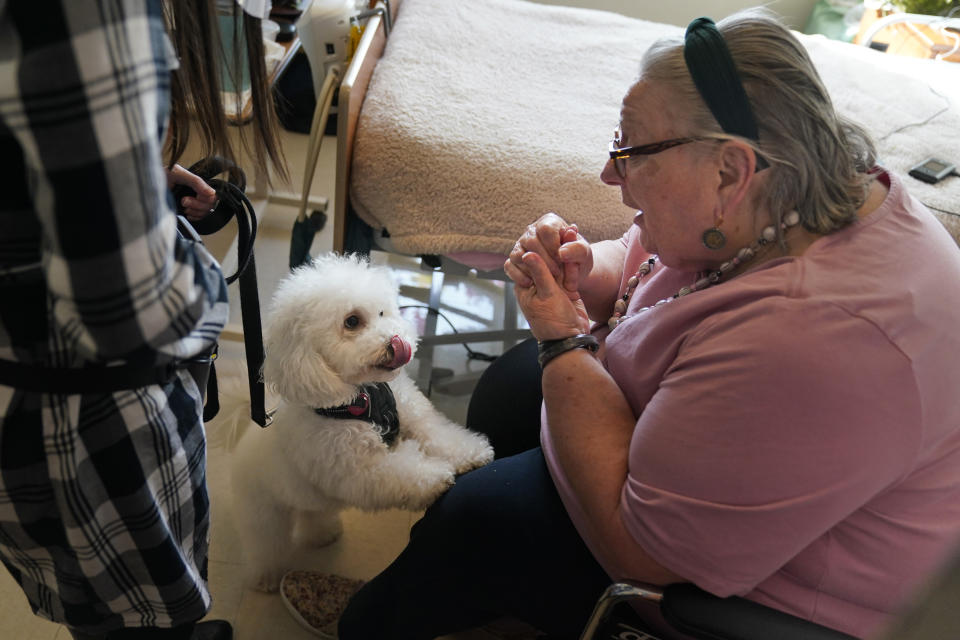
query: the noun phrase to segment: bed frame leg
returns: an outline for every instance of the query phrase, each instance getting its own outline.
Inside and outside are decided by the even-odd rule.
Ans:
[[[431,284],[428,304],[429,308],[426,315],[423,336],[428,337],[436,335],[438,318],[438,312],[441,302],[441,297],[444,281],[444,272],[438,268],[431,272]],[[417,351],[417,358],[419,362],[417,385],[423,394],[429,397],[431,393],[431,381],[433,366],[434,345],[429,340],[421,343]]]

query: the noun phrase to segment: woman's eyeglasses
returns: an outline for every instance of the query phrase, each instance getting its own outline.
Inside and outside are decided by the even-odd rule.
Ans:
[[[621,131],[617,129],[609,146],[609,152],[616,172],[621,179],[625,179],[626,169],[626,162],[628,158],[636,156],[654,155],[674,147],[694,142],[709,140],[724,140],[728,139],[716,136],[699,136],[676,138],[638,146],[626,147],[621,147],[622,136]],[[760,171],[770,165],[762,156],[756,154],[757,161],[755,171]]]
[[[626,160],[631,157],[657,154],[671,148],[689,143],[717,138],[701,136],[677,138],[644,145],[629,147],[619,147],[620,137],[617,131],[614,139],[610,142],[609,151],[615,170],[621,179],[625,178],[626,166]]]

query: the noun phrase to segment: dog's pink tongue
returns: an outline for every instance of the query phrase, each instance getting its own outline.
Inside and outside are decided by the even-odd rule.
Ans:
[[[393,359],[387,366],[392,369],[396,369],[405,365],[410,361],[412,354],[412,350],[410,344],[397,335],[391,338],[390,343],[393,353]]]

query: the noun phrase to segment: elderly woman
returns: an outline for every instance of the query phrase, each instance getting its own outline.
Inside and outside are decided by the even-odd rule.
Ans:
[[[715,24],[706,18],[692,22],[683,41],[666,40],[651,47],[624,101],[602,180],[620,189],[624,204],[638,210],[634,225],[618,240],[589,244],[573,223],[550,213],[529,226],[505,264],[539,347],[543,401],[541,446],[466,475],[414,527],[409,545],[393,564],[359,591],[340,620],[340,638],[427,639],[510,614],[556,637],[576,638],[601,590],[614,578],[662,584],[688,580],[719,596],[737,594],[860,637],[882,627],[960,536],[960,362],[960,251],[930,212],[908,195],[899,178],[877,166],[868,134],[838,116],[805,50],[786,28],[762,13],[747,11]]]

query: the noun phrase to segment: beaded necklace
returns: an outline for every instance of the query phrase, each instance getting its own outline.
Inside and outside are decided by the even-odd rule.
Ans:
[[[683,287],[673,296],[660,300],[653,305],[636,309],[634,316],[655,307],[661,306],[673,300],[707,288],[718,283],[731,272],[754,258],[757,254],[759,249],[775,241],[777,236],[777,231],[775,225],[769,225],[762,230],[760,237],[750,245],[739,250],[735,257],[721,264],[719,268],[701,275],[692,285]],[[613,315],[608,319],[608,326],[612,329],[627,319],[626,312],[631,296],[645,276],[651,272],[658,259],[657,255],[640,264],[636,273],[628,280],[625,294],[615,302]],[[787,213],[779,227],[785,231],[799,223],[799,214],[795,210]]]

